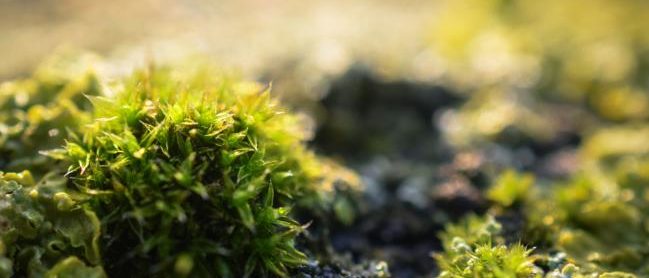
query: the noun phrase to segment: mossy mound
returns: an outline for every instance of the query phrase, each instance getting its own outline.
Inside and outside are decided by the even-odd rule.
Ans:
[[[118,277],[125,276],[204,277],[216,275],[220,277],[285,276],[293,269],[306,263],[306,256],[295,248],[294,239],[308,226],[292,218],[291,209],[333,212],[334,187],[358,185],[357,177],[332,161],[318,157],[303,146],[308,134],[300,118],[283,109],[269,94],[269,88],[256,83],[243,82],[203,67],[197,69],[148,68],[108,86],[114,96],[98,96],[94,77],[82,77],[83,81],[46,86],[46,82],[37,78],[23,82],[36,88],[29,95],[32,105],[15,106],[18,97],[4,103],[13,108],[4,110],[19,121],[15,132],[3,146],[7,151],[5,167],[12,170],[20,165],[46,174],[36,185],[28,172],[4,175],[2,183],[3,248],[1,264],[4,276],[18,275],[34,277]],[[69,131],[69,135],[58,141],[52,138],[52,129]],[[9,82],[2,87],[8,92],[20,91],[21,86]],[[29,113],[45,117],[44,121],[20,116]],[[351,217],[350,213],[335,211],[342,216]]]

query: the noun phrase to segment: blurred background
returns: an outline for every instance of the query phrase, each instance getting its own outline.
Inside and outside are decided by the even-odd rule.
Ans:
[[[22,1],[2,0],[0,8],[0,30],[3,34],[0,49],[3,61],[0,76],[5,78],[28,73],[55,49],[74,48],[93,51],[117,60],[141,61],[143,56],[168,60],[194,54],[211,59],[225,67],[235,68],[248,75],[265,78],[280,83],[294,71],[301,74],[300,79],[307,79],[303,85],[318,81],[322,76],[339,74],[356,62],[366,63],[377,71],[392,75],[409,70],[414,58],[423,48],[425,30],[429,25],[431,12],[436,4],[430,1],[284,1],[262,0],[227,1],[194,0],[186,1],[147,0],[143,1],[115,1],[96,3],[75,0],[53,1]]]
[[[333,157],[359,172],[366,187],[361,201],[338,203],[341,211],[353,206],[358,216],[335,226],[325,234],[331,241],[334,252],[353,265],[369,261],[386,261],[395,277],[429,276],[437,272],[430,254],[441,250],[437,234],[445,223],[468,213],[483,213],[490,205],[482,192],[506,168],[534,173],[540,185],[568,178],[580,169],[606,173],[639,164],[649,156],[649,9],[648,0],[555,0],[537,1],[491,0],[422,1],[414,0],[351,1],[333,0],[321,1],[271,0],[215,1],[120,0],[96,2],[75,0],[0,0],[0,80],[26,77],[54,53],[88,51],[98,54],[96,69],[101,75],[119,75],[152,61],[160,64],[193,58],[208,61],[252,79],[273,84],[273,93],[282,98],[289,107],[312,118],[314,134],[311,144],[319,152]],[[510,229],[517,230],[515,216],[508,223]]]

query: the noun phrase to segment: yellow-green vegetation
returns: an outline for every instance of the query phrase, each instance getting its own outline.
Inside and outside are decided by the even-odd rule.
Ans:
[[[588,271],[626,271],[642,277],[649,276],[647,249],[645,240],[649,233],[649,199],[646,190],[648,179],[646,152],[643,145],[633,143],[634,137],[643,136],[641,130],[630,137],[620,138],[615,142],[602,139],[624,135],[625,129],[603,129],[595,133],[585,142],[581,155],[587,161],[583,170],[569,181],[560,183],[529,202],[529,207],[535,208],[528,211],[530,230],[547,230],[547,239],[554,243],[555,248],[564,252]],[[624,147],[614,147],[615,144],[623,145],[622,140],[630,143]]]
[[[496,204],[484,219],[472,216],[457,224],[449,225],[441,236],[446,253],[436,256],[444,275],[456,275],[448,277],[475,277],[467,274],[492,275],[504,269],[517,270],[511,267],[511,262],[523,262],[514,258],[522,254],[528,258],[527,262],[546,270],[545,275],[566,272],[567,265],[575,275],[548,277],[649,277],[649,263],[648,248],[644,240],[649,236],[649,194],[646,190],[648,165],[641,151],[635,156],[618,156],[616,161],[590,160],[591,168],[584,169],[569,180],[538,190],[529,190],[532,182],[531,176],[517,174],[511,171],[505,172],[486,193]],[[518,240],[534,250],[526,253],[521,250],[518,243],[508,243],[496,236],[499,229],[488,227],[500,227],[499,223],[494,223],[493,216],[503,214],[509,210],[519,210],[525,224],[524,231]],[[510,259],[500,259],[493,261],[483,261],[475,252],[480,248],[486,248],[484,242],[495,245],[490,252],[496,252],[495,248],[502,248],[501,256],[514,256]],[[524,276],[498,274],[494,277],[531,277]],[[556,262],[556,251],[563,256],[561,263]],[[467,261],[474,262],[480,266],[469,265]]]
[[[525,202],[530,193],[530,190],[533,190],[534,178],[532,174],[520,174],[512,170],[510,170],[505,172],[496,180],[495,185],[490,188],[487,193],[487,198],[501,206],[506,207],[521,204]]]
[[[105,277],[101,264],[101,257],[99,247],[100,221],[93,211],[83,207],[80,196],[68,195],[65,178],[46,179],[37,185],[28,170],[20,173],[0,173],[0,277]],[[64,275],[77,272],[75,276]]]
[[[455,242],[457,251],[453,251],[461,253],[453,257],[453,266],[446,266],[446,271],[441,273],[439,277],[533,277],[537,271],[528,256],[531,251],[519,244],[508,246],[501,245],[495,246],[489,243],[473,246],[469,246],[459,240]]]
[[[104,248],[111,265],[107,267],[110,273],[162,273],[170,271],[179,275],[218,273],[222,276],[246,276],[271,272],[280,275],[286,274],[287,268],[303,264],[307,258],[293,247],[293,239],[304,228],[288,216],[293,198],[316,196],[325,190],[321,184],[320,162],[301,145],[303,135],[296,118],[279,110],[264,87],[198,74],[174,78],[173,70],[161,69],[136,73],[115,99],[93,98],[96,120],[85,131],[81,139],[69,141],[64,157],[71,164],[67,174],[76,190],[94,197],[88,202],[105,224],[104,233],[111,238]]]
[[[445,250],[444,254],[436,255],[436,259],[441,270],[440,277],[536,277],[543,271],[533,264],[533,258],[529,256],[532,250],[528,249],[520,244],[505,245],[504,240],[500,235],[502,227],[493,217],[479,217],[472,215],[457,224],[447,225],[446,230],[440,236]]]
[[[539,250],[525,246],[519,242],[507,243],[501,235],[502,226],[489,215],[482,217],[471,215],[458,223],[447,225],[446,231],[440,234],[445,252],[441,254],[435,254],[435,258],[441,271],[439,277],[467,278],[476,277],[501,277],[524,278],[530,277],[563,278],[569,277],[582,278],[590,277],[629,278],[637,276],[631,273],[616,271],[608,271],[604,268],[597,268],[592,264],[581,261],[582,258],[573,259],[571,252],[561,248],[557,249],[568,252],[568,258],[564,252],[552,253],[547,250]]]
[[[72,69],[65,57],[54,58],[39,68],[33,76],[29,78],[6,82],[0,85],[0,170],[9,171],[20,171],[24,169],[30,169],[37,177],[51,170],[52,164],[46,157],[39,154],[40,151],[45,151],[61,146],[69,132],[76,132],[81,125],[90,121],[89,111],[91,107],[84,96],[99,94],[100,88],[97,78],[90,70],[79,71]]]
[[[649,2],[636,0],[609,1],[603,0],[549,1],[471,0],[443,1],[435,16],[433,27],[428,31],[429,49],[438,60],[438,66],[445,72],[439,81],[447,83],[449,87],[471,96],[467,104],[447,116],[447,135],[454,146],[464,147],[489,140],[499,140],[513,129],[538,142],[547,142],[562,132],[588,129],[596,124],[595,119],[616,123],[646,121],[649,117],[649,96],[647,88],[649,65],[649,36],[644,27],[649,24]],[[576,108],[569,112],[559,109],[566,105]]]
[[[533,176],[506,170],[484,194],[493,203],[486,217],[518,217],[525,227],[517,240],[533,251],[526,254],[546,277],[649,277],[649,249],[645,241],[649,232],[649,193],[645,192],[649,179],[647,113],[649,105],[646,74],[649,68],[649,34],[643,30],[649,21],[649,7],[647,1],[553,1],[462,0],[446,2],[439,12],[435,27],[430,34],[430,47],[446,67],[447,79],[451,87],[471,93],[468,101],[460,108],[447,113],[442,127],[448,140],[457,148],[475,150],[496,145],[507,148],[527,147],[535,143],[534,155],[542,156],[567,133],[574,139],[570,144],[563,144],[563,150],[574,154],[577,167],[561,178],[539,177],[543,181],[536,184]],[[450,227],[442,237],[446,254],[436,256],[445,274],[456,273],[458,269],[470,269],[462,260],[454,261],[453,242],[467,242],[470,257],[475,257],[475,250],[483,245],[474,243],[470,234],[459,234],[455,240],[448,234],[457,234],[458,225],[480,226],[472,219]],[[496,240],[490,247],[501,247],[511,251],[519,247],[517,242],[500,242]],[[470,278],[494,274],[494,270],[483,270]],[[556,263],[557,254],[561,254],[562,263]],[[505,260],[498,263],[504,269]],[[502,277],[517,277],[511,273]]]
[[[318,157],[303,146],[308,134],[300,118],[283,109],[269,94],[269,88],[256,83],[243,82],[205,67],[177,69],[151,67],[109,84],[112,96],[98,95],[100,81],[92,75],[82,74],[68,78],[40,73],[31,79],[6,83],[2,87],[2,127],[11,133],[2,132],[2,167],[34,169],[39,175],[36,183],[28,171],[2,174],[0,181],[0,277],[117,277],[130,276],[149,277],[248,277],[287,276],[290,270],[305,263],[307,257],[295,247],[294,240],[307,226],[291,217],[291,209],[326,210],[334,211],[334,187],[357,186],[357,177],[332,161]],[[335,213],[353,218],[350,211],[336,207]]]
[[[481,89],[495,86],[507,89],[533,89],[539,93],[570,100],[590,99],[594,107],[613,119],[646,118],[646,108],[649,100],[641,89],[646,81],[646,74],[649,45],[649,36],[644,29],[649,15],[649,5],[646,1],[630,0],[614,1],[598,0],[594,1],[582,0],[570,1],[552,0],[548,1],[472,0],[446,1],[439,11],[429,38],[431,47],[447,68],[448,76],[452,83],[464,87]],[[615,108],[624,108],[619,112]]]

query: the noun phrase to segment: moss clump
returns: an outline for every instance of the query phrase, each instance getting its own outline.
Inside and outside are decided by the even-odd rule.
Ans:
[[[601,268],[594,269],[592,264],[587,263],[573,253],[553,252],[527,248],[520,243],[506,243],[501,234],[501,225],[490,215],[479,217],[472,215],[455,224],[450,224],[440,236],[444,248],[444,252],[435,256],[441,271],[439,277],[467,278],[474,277],[535,277],[558,278],[572,277],[577,278],[595,277],[622,278],[632,278],[637,276],[632,273],[608,270]],[[593,246],[586,246],[587,250]]]
[[[0,84],[0,170],[9,171],[21,171],[29,168],[34,175],[40,176],[52,169],[52,163],[45,156],[39,155],[39,151],[44,151],[60,147],[64,142],[68,131],[77,131],[80,126],[90,120],[90,115],[87,111],[91,108],[84,95],[97,95],[101,91],[97,78],[91,71],[75,72],[67,64],[69,60],[62,57],[45,64],[30,78],[7,82]]]
[[[109,276],[204,277],[287,276],[290,270],[306,262],[306,256],[295,248],[294,240],[306,227],[291,217],[291,211],[295,209],[344,215],[348,221],[354,215],[336,205],[335,190],[344,185],[357,186],[357,178],[336,163],[320,158],[304,147],[308,135],[300,118],[287,112],[270,97],[268,88],[255,83],[242,82],[206,68],[175,70],[168,68],[149,68],[110,84],[113,96],[101,96],[99,78],[85,70],[75,70],[75,63],[65,59],[56,59],[40,69],[31,79],[7,82],[0,86],[0,170],[30,169],[30,172],[0,174],[0,277],[104,277]]]
[[[304,148],[305,133],[297,118],[281,109],[262,86],[213,76],[208,70],[184,74],[168,69],[154,69],[138,72],[121,87],[115,98],[92,98],[95,121],[86,127],[81,135],[70,139],[64,150],[51,155],[68,161],[69,192],[87,197],[85,204],[97,214],[102,224],[103,266],[110,275],[210,276],[233,277],[249,276],[286,275],[289,269],[306,262],[306,256],[294,247],[294,238],[305,228],[289,216],[290,209],[304,201],[316,206],[331,189],[336,166],[320,159]]]
[[[532,188],[532,177],[506,171],[491,189],[487,190],[487,196],[496,203],[488,213],[498,215],[516,215],[525,224],[519,240],[527,245],[536,247],[532,255],[535,264],[542,267],[550,277],[566,277],[563,268],[568,267],[572,274],[567,277],[649,277],[646,239],[649,235],[649,200],[646,185],[649,180],[649,171],[646,147],[637,140],[637,134],[625,128],[604,129],[591,133],[579,151],[583,162],[582,169],[566,181],[557,182],[551,186]],[[437,257],[446,259],[444,269],[458,267],[458,263],[450,259],[455,252],[453,242],[466,242],[472,252],[477,248],[475,237],[480,233],[479,227],[489,220],[481,222],[472,217],[461,224],[450,226],[442,237],[446,255]],[[563,264],[550,263],[557,254],[563,254]],[[622,141],[630,140],[631,144],[623,145]],[[447,235],[455,235],[455,239]]]
[[[104,273],[100,265],[101,260],[99,249],[100,224],[96,215],[81,205],[81,200],[66,193],[64,179],[47,179],[43,182],[36,184],[28,171],[20,173],[0,173],[0,277],[105,277]]]
[[[649,223],[649,201],[646,186],[649,176],[646,147],[640,143],[638,136],[643,136],[641,128],[639,133],[632,133],[630,128],[617,127],[598,130],[589,136],[580,151],[584,164],[582,171],[570,179],[540,192],[526,203],[528,227],[527,231],[545,231],[543,237],[555,249],[564,252],[587,272],[622,271],[644,277],[649,275],[647,248],[645,240],[649,234],[647,223]],[[528,232],[525,237],[533,238]]]
[[[521,245],[515,245],[508,247],[503,245],[493,246],[489,243],[481,245],[478,245],[472,248],[468,248],[454,258],[452,265],[447,266],[445,272],[441,273],[439,277],[530,277],[534,277],[536,269],[529,257],[530,250]],[[459,249],[469,247],[459,240],[455,242],[457,243]]]
[[[554,232],[549,237],[554,243],[554,248],[562,251],[581,265],[585,269],[593,272],[610,271],[624,271],[643,276],[649,275],[649,270],[646,266],[649,258],[645,255],[647,250],[644,240],[647,236],[647,202],[642,195],[636,195],[635,189],[626,188],[587,176],[557,186],[548,199],[535,201],[546,204],[551,210],[529,212],[533,214],[544,214],[543,218],[537,216],[529,219],[543,219],[543,223],[533,222],[529,224]]]
[[[508,246],[504,244],[504,240],[500,235],[502,227],[493,217],[484,217],[470,216],[459,223],[448,225],[445,232],[440,235],[445,252],[435,256],[439,266],[442,271],[439,277],[449,278],[454,277],[537,277],[542,271],[532,263],[534,259],[528,255],[532,252],[519,243]]]

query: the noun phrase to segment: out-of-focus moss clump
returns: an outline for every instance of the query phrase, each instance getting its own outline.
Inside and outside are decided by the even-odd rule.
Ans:
[[[520,242],[533,249],[534,264],[542,268],[546,277],[649,277],[649,249],[645,241],[649,232],[649,194],[644,191],[649,178],[647,115],[649,104],[646,74],[649,70],[649,37],[643,29],[649,22],[649,7],[647,2],[631,0],[617,1],[545,1],[541,2],[493,0],[487,1],[449,1],[442,8],[431,37],[431,47],[446,67],[446,77],[452,87],[464,92],[471,92],[469,99],[462,107],[448,111],[439,118],[444,134],[451,144],[460,149],[490,150],[495,153],[505,153],[510,159],[504,166],[537,173],[540,181],[537,185],[511,172],[506,172],[485,194],[495,205],[487,213],[505,219],[503,226],[512,225]],[[562,254],[564,263],[549,268],[548,262],[556,261],[557,254]],[[492,275],[494,271],[484,271],[479,275]],[[513,243],[503,243],[511,249]],[[444,244],[446,254],[450,247]]]
[[[529,231],[546,231],[545,239],[553,243],[553,247],[564,252],[588,271],[626,271],[642,277],[649,275],[649,262],[648,249],[645,240],[649,234],[649,194],[645,191],[648,180],[646,152],[641,149],[629,150],[625,148],[616,150],[609,148],[610,144],[595,146],[594,142],[600,141],[601,136],[614,136],[606,131],[601,131],[593,135],[583,150],[583,156],[592,158],[581,173],[566,182],[559,183],[541,196],[536,197],[528,206],[535,209],[528,210]]]
[[[580,171],[568,179],[549,185],[532,187],[532,176],[505,172],[486,193],[495,205],[487,215],[506,216],[515,214],[524,225],[518,240],[534,249],[529,255],[535,265],[545,270],[546,277],[649,277],[649,250],[645,240],[649,235],[649,191],[645,188],[649,178],[648,151],[643,143],[644,128],[618,126],[613,128],[602,128],[589,134],[578,152],[583,161]],[[445,271],[456,269],[467,269],[467,264],[461,260],[456,261],[459,243],[465,243],[469,258],[479,258],[474,252],[481,246],[476,238],[485,233],[481,229],[493,221],[489,216],[482,222],[471,216],[459,224],[449,226],[442,237],[445,253],[436,257]],[[479,275],[491,275],[495,272],[488,262],[479,262],[484,268]],[[491,242],[513,248],[517,245],[491,237]],[[496,265],[502,269],[507,265],[505,261],[499,261]],[[561,254],[563,264],[556,264],[557,254]],[[565,274],[566,269],[574,274]],[[547,265],[554,261],[552,268]]]
[[[94,212],[83,205],[83,196],[67,194],[64,178],[50,178],[36,184],[29,171],[18,173],[0,173],[0,277],[105,277],[102,267],[99,247],[100,223]]]
[[[40,155],[39,151],[45,151],[62,146],[69,131],[77,131],[82,124],[89,122],[91,115],[87,112],[92,108],[84,95],[97,95],[100,91],[99,83],[95,75],[90,70],[77,68],[80,59],[58,56],[43,64],[30,78],[0,83],[0,170],[9,171],[20,171],[24,169],[30,169],[34,175],[40,176],[51,170],[53,163],[45,156]]]
[[[530,225],[549,231],[550,237],[557,249],[562,250],[591,271],[606,271],[619,270],[634,273],[641,277],[649,275],[649,263],[648,248],[644,240],[649,236],[649,194],[646,190],[649,174],[647,155],[649,151],[645,145],[646,129],[643,125],[623,126],[619,125],[615,127],[601,128],[589,134],[580,150],[580,155],[584,161],[581,172],[570,180],[557,184],[542,196],[538,196],[530,205],[541,209],[529,210]]]

